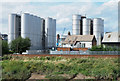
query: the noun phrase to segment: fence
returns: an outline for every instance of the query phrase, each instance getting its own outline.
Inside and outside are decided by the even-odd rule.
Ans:
[[[59,54],[68,55],[66,54],[71,55],[120,55],[120,51],[92,51],[86,50],[88,51],[84,51],[80,50],[82,51],[50,51],[50,54],[56,54],[61,55]],[[49,54],[49,52],[48,51],[40,50],[28,50],[22,54]]]
[[[26,50],[26,52],[21,53],[23,54],[48,54],[50,52],[43,50]]]
[[[86,50],[88,51],[50,51],[50,54],[59,54],[57,55],[61,54],[68,55],[66,54],[73,55],[120,55],[120,51],[90,51]]]

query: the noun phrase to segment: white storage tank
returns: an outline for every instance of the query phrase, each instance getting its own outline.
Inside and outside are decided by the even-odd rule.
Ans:
[[[45,21],[45,27],[46,25],[45,29],[46,27],[47,40],[46,39],[47,43],[47,48],[51,48],[52,46],[52,40],[53,42],[52,35],[52,31],[53,33],[52,29],[53,31],[52,26],[52,18],[47,17]]]
[[[33,50],[37,50],[42,48],[42,42],[40,41],[42,41],[41,37],[42,39],[41,30],[41,18],[27,13],[23,13],[22,15],[21,22],[21,36],[24,38],[29,37],[31,41],[32,46],[31,47],[30,49]]]
[[[91,19],[87,18],[84,18],[83,21],[83,35],[90,35],[91,29]]]
[[[102,18],[102,38],[104,35],[104,20]]]
[[[9,43],[13,40],[20,36],[21,32],[20,34],[20,30],[21,26],[20,27],[21,23],[21,19],[20,15],[14,14],[9,14],[8,19],[8,25],[9,29],[8,32],[8,43]]]
[[[53,19],[53,47],[56,47],[56,19]]]
[[[75,14],[72,16],[72,23],[73,21],[72,27],[73,25],[72,29],[73,35],[80,35],[80,29],[81,31],[80,25],[81,15]]]
[[[27,13],[23,13],[21,16],[21,35],[23,38],[30,37],[28,36],[29,34],[30,29],[29,31],[30,28],[29,27],[30,22],[29,24],[29,14]]]
[[[97,45],[101,45],[101,41],[103,29],[103,22],[101,18],[96,18],[94,19],[93,20],[93,35],[95,35],[97,41]]]
[[[8,22],[8,28],[9,26],[8,35],[8,43],[10,43],[13,39],[14,41],[14,35],[15,31],[14,33],[15,25],[15,20],[16,14],[9,14],[8,19],[9,19]]]

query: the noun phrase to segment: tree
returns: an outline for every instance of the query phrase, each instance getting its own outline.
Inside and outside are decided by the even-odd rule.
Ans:
[[[10,45],[11,50],[17,53],[23,54],[22,53],[23,51],[24,53],[27,49],[28,51],[31,45],[31,42],[29,38],[25,38],[19,37],[18,38],[12,41]]]
[[[7,54],[9,53],[9,49],[8,42],[4,40],[2,40],[2,55]]]

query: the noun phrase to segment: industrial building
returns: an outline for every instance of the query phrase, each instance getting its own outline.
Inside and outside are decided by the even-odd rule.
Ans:
[[[73,24],[72,25],[72,31],[73,35],[95,35],[95,37],[97,41],[97,45],[101,45],[101,41],[103,37],[104,33],[104,20],[101,18],[93,18],[93,19],[85,17],[86,16],[82,16],[78,14],[74,14],[72,17],[73,22],[72,20]]]
[[[21,15],[15,14],[9,14],[9,28],[8,39],[8,43],[9,43],[13,40],[20,36],[24,38],[28,37],[28,39],[29,37],[31,41],[31,45],[30,50],[41,50],[48,49],[54,47],[56,47],[56,19],[50,18],[42,19],[44,18],[39,17],[29,13],[22,13]]]
[[[102,41],[102,44],[105,46],[115,47],[119,47],[120,49],[120,34],[117,32],[107,32],[107,34],[106,32]]]
[[[94,35],[70,35],[72,36],[69,36],[65,39],[66,40],[62,42],[62,47],[66,47],[75,48],[91,48],[91,47],[96,45],[96,39]]]
[[[72,17],[72,35],[68,35],[67,37],[61,39],[65,39],[62,41],[60,41],[60,44],[58,44],[61,49],[61,47],[68,48],[91,48],[93,46],[97,45],[101,45],[102,39],[103,39],[104,31],[104,20],[101,18],[88,18],[85,16],[80,15],[78,14],[74,14]],[[59,40],[62,38],[57,38],[57,43],[58,41]]]

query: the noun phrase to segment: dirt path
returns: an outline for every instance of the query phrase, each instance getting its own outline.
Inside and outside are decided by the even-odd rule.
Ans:
[[[32,73],[30,78],[27,80],[25,81],[34,81],[44,79],[44,80],[48,78],[45,78],[45,75],[41,75],[36,73]]]
[[[80,79],[78,80],[91,79],[96,79],[94,77],[86,76],[82,74],[78,73],[80,74],[76,74],[72,76],[71,76],[68,74],[59,74],[59,76],[67,77],[69,79],[65,81],[77,80]],[[46,80],[44,81],[50,80],[44,77],[47,75],[36,74],[38,73],[32,73],[30,78],[27,80],[25,81],[31,81],[42,80]]]

